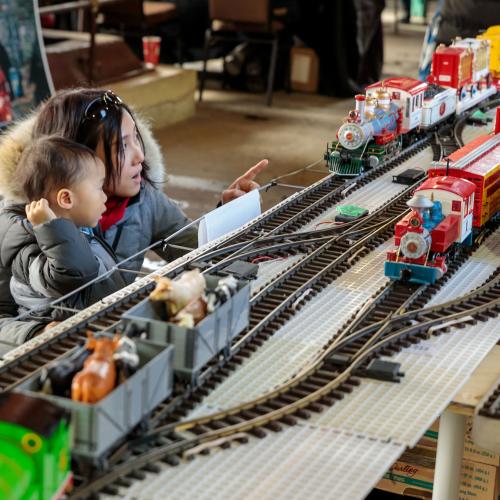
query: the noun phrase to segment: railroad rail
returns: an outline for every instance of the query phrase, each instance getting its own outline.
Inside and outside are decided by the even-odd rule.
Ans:
[[[207,367],[204,377],[205,384],[194,391],[190,388],[157,409],[150,424],[155,427],[147,439],[169,440],[169,447],[184,441],[177,433],[186,431],[177,421],[188,407],[198,401],[266,340],[306,302],[332,281],[345,272],[358,260],[390,237],[395,221],[407,212],[406,201],[417,184],[411,186],[380,209],[362,220],[325,230],[293,233],[353,190],[359,188],[427,146],[428,138],[424,138],[397,158],[354,180],[342,181],[330,176],[310,187],[310,206],[302,197],[306,191],[245,227],[244,231],[186,256],[174,265],[164,268],[165,274],[173,276],[194,263],[206,263],[208,270],[217,270],[237,259],[249,260],[260,255],[289,255],[300,252],[305,256],[252,297],[250,327],[234,341],[229,361],[216,361]],[[51,339],[47,346],[42,346],[34,352],[28,352],[0,366],[0,390],[9,390],[53,360],[84,343],[87,330],[110,330],[120,325],[122,313],[146,297],[154,284],[150,278],[145,278],[89,309],[86,317],[72,318],[71,326]],[[376,301],[378,305],[353,318],[340,336],[350,340],[338,346],[340,355],[360,370],[351,372],[332,392],[331,398],[338,399],[358,385],[360,380],[353,376],[363,372],[363,362],[358,367],[357,362],[379,354],[379,347],[387,353],[393,353],[413,340],[398,339],[397,344],[385,341],[394,336],[394,331],[386,328],[394,317],[400,317],[415,304],[425,302],[425,290],[421,287],[410,287],[404,292],[395,284],[382,291]],[[121,467],[121,462],[132,453],[136,454],[144,442],[137,443],[133,441],[115,453],[109,461],[116,467]],[[324,371],[331,371],[335,380],[341,375],[344,368],[325,361]],[[293,424],[295,417],[307,418],[308,410],[301,407],[289,418],[283,416],[281,420]],[[203,436],[221,424],[188,428]],[[296,396],[307,390],[301,385],[291,397],[293,403],[297,402]],[[267,422],[266,427],[279,431],[277,419]],[[262,427],[256,426],[249,430],[256,435],[263,435]],[[260,407],[256,414],[251,411],[246,415],[257,419],[263,411]],[[175,463],[175,453],[166,455],[166,460]],[[337,345],[339,335],[324,349]],[[320,410],[321,404],[315,407],[313,400],[307,408]],[[383,321],[378,330],[369,329]],[[243,421],[234,422],[230,425],[243,425]],[[273,404],[265,406],[275,412]],[[325,378],[325,373],[319,373],[319,379]]]
[[[284,426],[293,425],[300,419],[308,419],[312,412],[319,412],[341,399],[346,392],[352,392],[360,381],[353,377],[370,359],[383,353],[396,352],[404,346],[416,343],[454,327],[485,321],[500,314],[500,275],[498,270],[488,282],[464,297],[433,307],[403,312],[401,306],[392,317],[373,324],[354,333],[341,336],[319,355],[317,360],[281,386],[259,398],[222,412],[156,429],[147,436],[150,440],[161,435],[174,436],[174,442],[156,447],[115,466],[110,471],[96,478],[89,484],[74,491],[74,498],[82,498],[107,486],[110,492],[110,484],[144,467],[154,467],[154,462],[169,457],[178,457],[196,447],[198,452],[211,444],[219,447],[227,439],[245,440],[243,433],[250,433],[263,438],[268,431],[280,431]],[[341,367],[328,361],[346,345],[356,345],[361,339],[363,344],[345,365]]]
[[[496,419],[500,421],[500,379],[496,386],[492,391],[480,409],[478,413],[482,416]]]
[[[321,287],[326,285],[324,270],[330,274],[330,280],[346,271],[354,261],[390,237],[393,223],[407,211],[405,202],[411,195],[411,187],[405,190],[387,205],[353,226],[344,234],[331,236],[284,273],[276,278],[251,299],[251,310],[250,327],[233,346],[233,352],[249,341],[259,330],[264,328],[280,314],[299,299],[301,294],[310,288],[309,297],[314,296]],[[85,323],[67,331],[48,344],[43,344],[35,355],[15,359],[0,369],[0,390],[5,391],[11,390],[55,359],[84,343],[88,329],[107,330],[117,326],[120,322],[122,313],[146,297],[154,285],[154,281],[131,296],[124,297],[121,302],[110,305],[108,309],[93,318],[91,324]],[[216,264],[208,270],[218,269]],[[272,305],[261,303],[264,299]],[[266,253],[272,252],[271,248],[267,248]],[[243,258],[246,254],[237,257]],[[323,278],[322,284],[318,283]]]
[[[145,277],[72,317],[53,329],[49,336],[43,334],[29,345],[25,345],[8,354],[0,365],[0,391],[10,390],[50,362],[64,355],[86,341],[86,334],[88,330],[95,332],[116,328],[120,323],[122,314],[146,297],[153,288],[155,283],[152,277]],[[298,251],[309,248],[313,245],[331,238],[331,234],[338,231],[320,231],[318,236],[310,232],[304,235],[295,235],[296,242],[291,244],[287,242],[279,249],[272,245],[266,248],[268,236],[293,227],[288,224],[278,223],[287,203],[243,228],[243,240],[238,243],[231,236],[222,244],[218,242],[205,248],[190,253],[172,266],[167,265],[165,275],[172,277],[191,266],[195,262],[205,262],[209,260],[218,260],[228,265],[232,260],[224,255],[236,253],[238,259],[247,258],[252,255],[262,255],[263,249],[267,252],[279,250],[290,252],[292,245]],[[314,214],[322,212],[321,206],[340,200],[348,183],[350,192],[389,169],[393,168],[401,161],[418,152],[425,146],[427,139],[423,139],[386,165],[379,166],[377,172],[369,173],[359,180],[359,185],[354,181],[343,182],[341,190],[338,186],[324,194],[325,184],[321,181],[309,189],[302,196],[292,197],[291,205],[299,198],[303,202],[308,192],[311,197],[311,209]],[[294,224],[305,224],[316,215],[306,214],[305,209],[295,215]],[[249,248],[257,248],[246,253],[241,252],[242,245]],[[334,176],[329,176],[329,183]],[[263,227],[265,223],[272,225]],[[351,226],[346,225],[346,231]]]

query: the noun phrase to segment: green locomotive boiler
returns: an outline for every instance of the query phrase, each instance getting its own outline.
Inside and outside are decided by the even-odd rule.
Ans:
[[[17,393],[0,394],[0,498],[7,500],[43,500],[61,497],[72,482],[72,474],[70,468],[70,453],[71,437],[69,412],[49,402]]]

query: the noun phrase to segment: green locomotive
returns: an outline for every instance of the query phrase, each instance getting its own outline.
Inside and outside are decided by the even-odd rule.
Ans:
[[[70,453],[71,437],[69,412],[47,401],[17,393],[0,394],[0,498],[7,500],[43,500],[61,497],[72,482],[72,474],[70,468]]]

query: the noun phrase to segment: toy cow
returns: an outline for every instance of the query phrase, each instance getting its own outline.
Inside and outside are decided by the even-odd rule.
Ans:
[[[179,279],[174,281],[164,277],[156,277],[157,284],[156,287],[150,295],[150,299],[156,301],[162,301],[166,302],[168,317],[174,316],[190,302],[198,298],[204,293],[206,285],[205,279],[198,269],[196,269],[183,273]]]
[[[76,401],[80,401],[86,403],[95,403],[101,400],[114,389],[116,381],[116,368],[113,356],[120,342],[120,336],[116,334],[113,338],[103,337],[96,340],[90,332],[88,334],[87,349],[93,350],[93,354],[88,357],[85,361],[83,370],[77,373],[73,379],[71,390],[71,398]]]

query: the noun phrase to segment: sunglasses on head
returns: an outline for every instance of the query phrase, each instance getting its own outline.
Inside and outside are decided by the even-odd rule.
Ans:
[[[82,120],[82,124],[89,121],[103,121],[107,116],[110,109],[119,109],[123,104],[123,100],[111,91],[107,90],[100,96],[92,100],[86,107],[84,112],[84,116]]]

